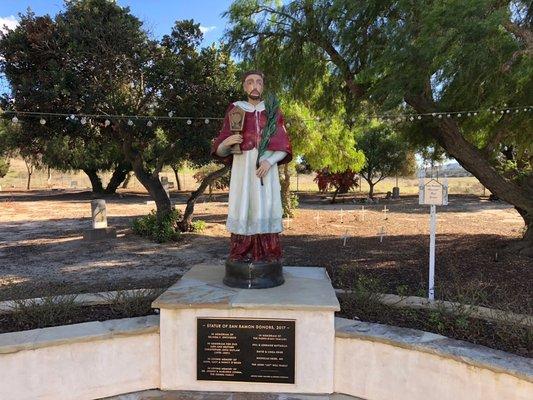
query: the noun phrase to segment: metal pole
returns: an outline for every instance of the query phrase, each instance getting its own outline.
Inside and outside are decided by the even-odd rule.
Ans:
[[[429,266],[429,284],[428,297],[430,301],[434,300],[434,293],[435,291],[434,286],[435,264],[435,244],[436,222],[436,205],[431,205],[430,214],[430,243]]]

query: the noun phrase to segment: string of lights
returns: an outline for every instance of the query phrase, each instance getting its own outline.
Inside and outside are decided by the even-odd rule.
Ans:
[[[193,121],[198,120],[202,121],[206,124],[209,124],[211,120],[222,120],[224,117],[212,117],[202,116],[198,117],[186,116],[178,116],[174,115],[174,111],[169,111],[166,116],[157,115],[134,115],[102,114],[80,113],[57,113],[33,111],[4,110],[3,114],[13,115],[11,121],[15,124],[19,122],[21,118],[39,118],[40,124],[45,126],[47,119],[58,118],[64,118],[68,121],[81,123],[83,125],[97,121],[103,122],[104,126],[109,126],[112,121],[124,121],[131,126],[135,125],[135,121],[146,121],[146,125],[150,127],[158,121],[186,120],[187,124],[191,125]],[[399,122],[406,122],[431,118],[441,119],[446,118],[453,118],[457,119],[475,117],[482,113],[490,113],[494,115],[509,115],[533,111],[533,106],[528,105],[526,106],[521,106],[498,108],[492,107],[488,109],[478,110],[448,111],[421,113],[386,113],[369,115],[369,118],[375,118]],[[321,121],[320,117],[309,119],[304,119],[301,121]],[[353,117],[352,122],[357,121]]]

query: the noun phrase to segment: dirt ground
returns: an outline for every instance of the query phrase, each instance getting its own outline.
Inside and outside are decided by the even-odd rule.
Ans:
[[[185,234],[180,242],[168,244],[155,244],[132,234],[130,227],[134,218],[148,213],[154,206],[147,204],[148,196],[129,192],[107,198],[109,225],[117,228],[119,236],[115,241],[107,243],[92,243],[82,240],[83,231],[90,228],[90,193],[71,191],[33,191],[29,192],[0,192],[0,300],[38,296],[51,293],[86,292],[143,287],[161,287],[170,285],[192,265],[202,262],[223,263],[227,254],[229,236],[224,227],[227,206],[225,194],[217,195],[214,201],[200,201],[195,208],[195,217],[207,221],[207,229],[201,233]],[[418,204],[417,196],[408,196],[396,201],[383,200],[378,204],[361,204],[353,201],[331,205],[324,196],[310,193],[300,195],[300,206],[294,218],[286,221],[282,240],[286,265],[326,266],[336,286],[347,286],[360,276],[375,278],[381,290],[392,293],[425,295],[427,284],[429,236],[429,208]],[[438,207],[436,273],[437,296],[455,299],[467,295],[481,304],[500,306],[524,313],[532,313],[533,260],[503,251],[506,245],[520,238],[524,225],[517,212],[507,204],[469,195],[454,195],[447,207]],[[184,209],[186,194],[172,193],[178,208]]]

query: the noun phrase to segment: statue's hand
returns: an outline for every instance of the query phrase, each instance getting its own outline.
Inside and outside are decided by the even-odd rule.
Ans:
[[[233,145],[242,143],[243,139],[243,136],[239,134],[232,134],[221,143],[222,145],[226,147],[230,147]]]
[[[262,161],[261,161],[259,166],[257,170],[256,169],[256,174],[259,178],[263,178],[268,172],[271,167],[271,165],[268,161],[264,160]]]

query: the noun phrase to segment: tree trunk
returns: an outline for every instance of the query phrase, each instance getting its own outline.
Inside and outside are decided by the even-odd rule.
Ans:
[[[517,243],[513,244],[509,246],[508,250],[513,252],[516,251],[520,253],[529,257],[533,257],[533,219],[531,213],[528,215],[526,211],[517,207],[515,208],[525,221],[525,232],[521,241]]]
[[[289,164],[285,163],[283,166],[283,178],[281,181],[281,197],[283,209],[283,217],[287,218],[288,217],[293,218],[293,210],[291,209],[290,192],[290,177]]]
[[[104,191],[105,194],[114,194],[120,185],[126,178],[130,170],[130,166],[124,163],[120,163],[114,170],[110,180]]]
[[[30,190],[31,186],[31,177],[33,173],[33,167],[31,172],[28,170],[27,186],[27,190]]]
[[[133,172],[131,171],[129,171],[122,185],[123,190],[124,189],[127,189],[129,186],[129,184],[133,176]]]
[[[335,191],[332,198],[331,203],[331,204],[335,204],[337,195],[338,195],[340,188],[339,186]]]
[[[31,186],[31,177],[34,171],[34,165],[29,161],[25,159],[24,159],[27,170],[28,177],[27,178],[27,190],[30,190]]]
[[[140,182],[146,189],[156,204],[157,212],[157,216],[160,221],[165,217],[170,214],[172,207],[170,199],[167,195],[160,180],[158,176],[155,176],[146,171],[142,168],[140,168],[134,164],[134,170],[137,178]]]
[[[369,185],[369,198],[373,199],[374,191],[374,189],[375,183],[370,182],[372,181],[367,181]]]
[[[100,178],[97,173],[97,171],[98,170],[85,168],[83,170],[89,178],[91,183],[92,188],[92,192],[96,194],[102,194],[104,191],[101,179]]]
[[[174,172],[175,177],[176,181],[177,190],[180,191],[182,190],[182,183],[178,173],[178,168],[171,166],[171,167]]]
[[[47,170],[47,186],[50,187],[52,186],[52,171],[50,167],[48,167]]]
[[[159,172],[157,169],[153,172],[148,171],[145,167],[140,153],[132,147],[132,143],[127,140],[123,141],[123,150],[125,158],[131,165],[136,176],[139,181],[148,192],[156,204],[158,221],[160,222],[172,212],[172,204],[158,176]]]
[[[212,182],[225,174],[229,169],[227,165],[211,173],[205,177],[202,181],[200,185],[191,195],[187,201],[187,205],[182,219],[178,224],[179,231],[185,232],[190,230],[194,208],[195,203],[199,197]]]
[[[533,218],[533,187],[527,179],[523,187],[506,178],[496,171],[482,151],[473,145],[464,138],[454,120],[445,118],[436,126],[427,130],[449,154],[457,160],[460,165],[475,176],[480,182],[484,186],[497,196],[514,206],[523,218],[526,226],[526,231],[521,246],[524,254],[532,252],[533,242],[532,222]],[[418,112],[427,113],[435,111],[435,106],[427,98],[421,96],[405,96],[405,100]]]

